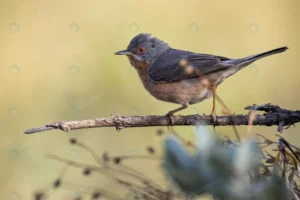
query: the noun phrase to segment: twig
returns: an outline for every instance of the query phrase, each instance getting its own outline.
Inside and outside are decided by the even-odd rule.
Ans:
[[[161,126],[169,126],[169,121],[168,117],[164,116],[153,115],[147,116],[120,116],[116,114],[108,118],[89,119],[85,120],[65,121],[51,123],[41,127],[29,129],[24,131],[25,134],[30,134],[43,131],[58,129],[68,132],[72,130],[79,129],[91,128],[108,127],[115,127],[118,131],[124,128],[140,127]],[[252,110],[265,111],[265,114],[256,114],[253,120],[252,125],[269,126],[278,125],[278,132],[282,132],[285,126],[289,126],[296,123],[300,121],[300,111],[293,111],[282,109],[278,106],[269,104],[265,104],[259,105],[248,106],[244,109],[248,110]],[[227,126],[232,126],[233,122],[236,125],[248,125],[249,119],[249,114],[244,115],[224,116],[217,116],[217,120],[214,124],[210,115],[206,115],[192,115],[182,116],[180,115],[174,116],[174,126],[187,126],[200,124],[204,125]]]

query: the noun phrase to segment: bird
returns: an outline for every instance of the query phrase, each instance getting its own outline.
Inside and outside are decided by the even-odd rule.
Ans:
[[[212,122],[216,123],[217,119],[215,102],[216,100],[216,88],[226,79],[257,60],[268,56],[286,51],[288,47],[282,47],[261,53],[248,56],[236,59],[232,59],[227,57],[195,52],[173,48],[166,42],[148,33],[140,33],[131,39],[130,43],[125,50],[117,51],[114,55],[126,55],[131,65],[135,68],[144,87],[152,96],[161,101],[177,104],[182,106],[170,111],[166,115],[170,121],[170,125],[174,125],[174,113],[178,112],[187,108],[191,105],[201,102],[206,99],[213,98],[213,106],[211,114]]]

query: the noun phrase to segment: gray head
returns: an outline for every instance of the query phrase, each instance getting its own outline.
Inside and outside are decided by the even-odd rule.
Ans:
[[[136,60],[141,62],[141,61],[150,63],[154,61],[160,55],[165,51],[170,48],[168,44],[161,40],[157,38],[153,37],[152,38],[150,34],[145,33],[141,33],[133,38],[130,42],[126,50],[119,51],[114,54],[117,55],[126,55],[130,57],[132,57]]]

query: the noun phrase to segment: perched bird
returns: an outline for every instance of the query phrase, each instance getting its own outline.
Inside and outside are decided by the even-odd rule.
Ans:
[[[127,55],[131,64],[137,71],[140,78],[146,90],[156,99],[181,105],[181,107],[170,111],[166,114],[169,118],[172,124],[174,123],[173,114],[186,108],[190,105],[198,103],[206,99],[213,97],[213,106],[211,115],[214,123],[216,121],[215,104],[215,91],[218,85],[230,76],[259,59],[275,54],[283,52],[288,49],[286,46],[262,53],[253,55],[238,59],[231,59],[226,57],[207,54],[197,53],[172,48],[165,42],[146,33],[141,33],[132,39],[126,50],[119,51],[114,54],[119,55]]]

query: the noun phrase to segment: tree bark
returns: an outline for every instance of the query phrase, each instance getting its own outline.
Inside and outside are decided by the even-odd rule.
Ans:
[[[148,116],[120,116],[116,113],[108,118],[102,118],[81,120],[69,121],[64,121],[56,122],[44,125],[45,126],[29,129],[24,131],[25,134],[30,134],[43,131],[58,129],[68,132],[72,130],[79,129],[91,128],[110,127],[115,127],[118,131],[124,128],[142,127],[159,126],[169,126],[169,118],[165,116],[152,115]],[[282,109],[278,106],[270,104],[256,105],[255,104],[252,106],[248,106],[244,108],[248,110],[264,111],[266,113],[260,114],[256,114],[253,121],[252,125],[265,126],[269,126],[278,125],[278,132],[282,132],[285,127],[289,127],[300,121],[300,111],[293,111]],[[205,125],[223,126],[240,125],[248,125],[249,121],[249,114],[243,115],[217,116],[216,122],[214,123],[210,115],[189,115],[185,116],[177,115],[174,116],[174,122],[173,126],[187,126],[200,124]]]

